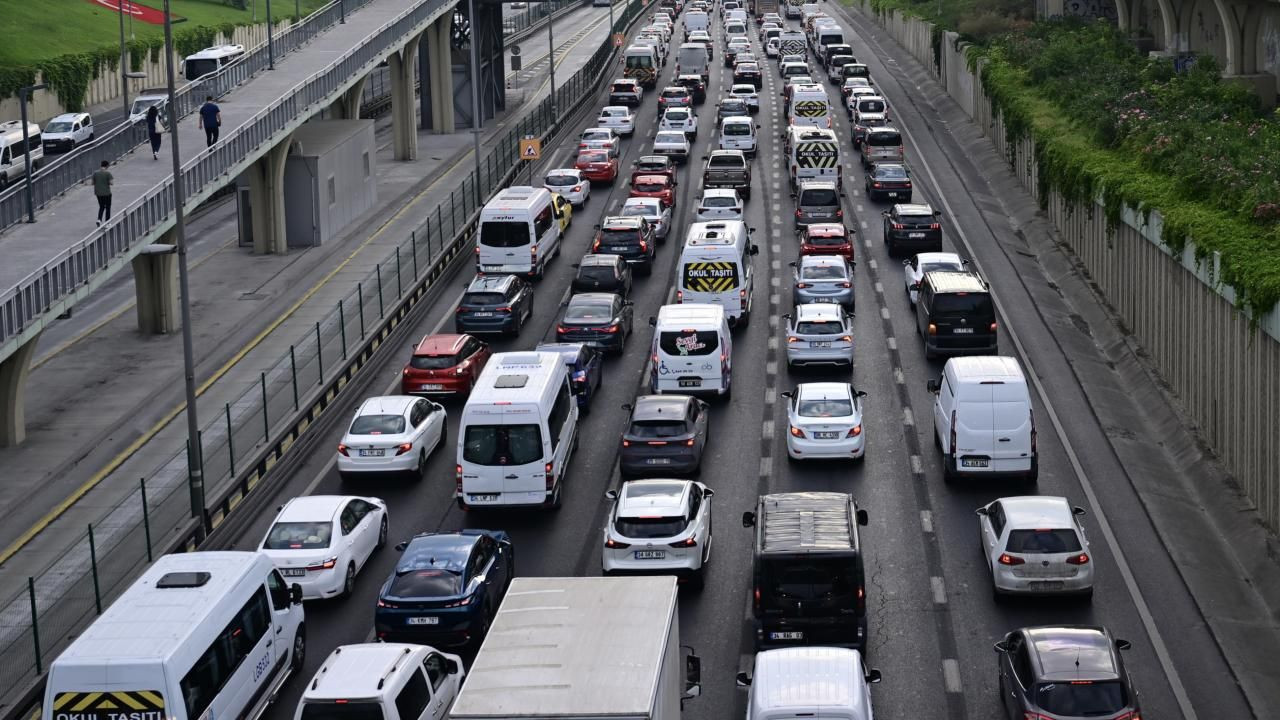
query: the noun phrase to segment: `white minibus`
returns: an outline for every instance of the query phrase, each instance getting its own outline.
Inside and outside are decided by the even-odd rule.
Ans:
[[[560,225],[555,219],[551,194],[547,189],[528,186],[512,186],[500,191],[482,208],[476,249],[477,271],[483,273],[523,274],[536,279],[541,277],[547,263],[560,250]]]
[[[732,220],[694,223],[687,228],[686,238],[678,263],[677,303],[709,303],[721,306],[730,322],[736,325],[746,325],[749,320],[753,292],[754,276],[751,258],[758,253],[758,248],[750,242],[748,229],[743,222]]]

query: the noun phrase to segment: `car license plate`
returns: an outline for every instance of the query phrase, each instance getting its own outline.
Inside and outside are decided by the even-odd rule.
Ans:
[[[423,391],[438,391],[443,389],[443,384],[422,384],[420,388]]]
[[[1043,591],[1052,590],[1060,590],[1064,588],[1064,581],[1030,581],[1028,584],[1030,589]]]
[[[634,554],[635,559],[665,559],[665,550],[636,550]]]
[[[469,499],[473,502],[493,502],[498,500],[499,496],[498,494],[469,494]]]
[[[678,387],[701,387],[701,378],[678,378]]]
[[[410,625],[439,625],[439,618],[434,616],[425,616],[423,617],[413,617],[407,618],[406,623]]]
[[[898,197],[899,193],[896,191],[887,191],[885,194],[889,197]]]
[[[974,328],[970,327],[959,327],[957,328],[953,328],[953,334],[974,334]]]
[[[784,632],[770,632],[770,639],[777,640],[800,640],[804,637],[803,632],[797,631],[788,631]]]
[[[810,346],[816,348],[827,348],[831,347],[832,342],[828,341],[815,341],[810,343]]]
[[[287,568],[282,570],[285,577],[304,577],[306,572],[304,568]]]
[[[668,458],[646,458],[646,464],[651,465],[669,465],[672,461]]]
[[[385,453],[385,449],[360,449],[358,452],[358,456],[363,457],[383,457]]]
[[[840,436],[838,432],[815,432],[814,435],[815,439],[836,439]]]
[[[962,458],[961,463],[962,467],[985,468],[989,466],[989,460],[984,458]]]
[[[475,317],[490,317],[494,316],[494,312],[488,311],[479,311],[471,314]]]
[[[908,237],[913,239],[920,238],[925,238],[925,232],[908,232]]]
[[[628,252],[631,248],[624,246],[610,246],[609,250],[614,253],[623,253]]]
[[[501,270],[502,266],[500,265],[482,265],[481,267],[482,271],[489,272],[497,272]]]

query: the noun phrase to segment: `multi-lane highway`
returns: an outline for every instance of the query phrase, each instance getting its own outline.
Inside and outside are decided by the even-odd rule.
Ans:
[[[870,45],[855,34],[851,41],[908,136],[906,151],[914,173],[917,198],[944,212],[945,247],[973,260],[992,284],[1001,310],[1000,348],[1036,369],[1033,398],[1039,424],[1040,494],[1065,496],[1090,511],[1084,521],[1098,570],[1092,604],[1040,600],[994,603],[979,548],[975,508],[1001,496],[1026,492],[1019,485],[945,485],[933,442],[926,379],[938,377],[942,362],[925,361],[903,288],[901,260],[889,258],[880,239],[880,204],[866,201],[845,115],[833,114],[844,166],[846,222],[857,230],[855,367],[850,371],[790,371],[781,348],[779,316],[791,310],[789,264],[798,254],[779,136],[785,126],[775,62],[764,62],[759,153],[746,218],[758,247],[754,322],[735,332],[733,399],[714,404],[701,480],[716,490],[713,513],[716,531],[706,588],[681,594],[681,633],[703,658],[703,696],[685,706],[689,720],[741,717],[746,696],[734,687],[734,673],[750,667],[749,607],[750,534],[738,520],[760,493],[811,490],[851,491],[872,516],[864,534],[870,626],[869,662],[885,677],[872,691],[876,715],[887,718],[1000,718],[992,643],[1013,628],[1036,624],[1099,623],[1134,644],[1126,658],[1142,698],[1144,717],[1249,718],[1250,710],[1112,454],[1099,451],[1101,433],[1027,288],[1040,279],[1018,276],[1000,245],[1005,229],[992,223],[984,176],[932,120],[929,99],[904,79],[895,50]],[[658,252],[655,273],[635,283],[636,332],[622,355],[609,361],[569,475],[561,512],[461,512],[453,502],[455,457],[452,444],[433,455],[425,480],[342,483],[334,468],[334,450],[352,407],[365,396],[395,393],[410,342],[435,331],[451,331],[454,305],[473,268],[460,266],[454,283],[379,366],[370,369],[332,421],[325,422],[275,498],[262,501],[234,547],[254,549],[281,500],[308,493],[350,493],[380,496],[390,505],[391,541],[363,570],[352,597],[307,605],[310,645],[302,678],[309,678],[333,646],[369,640],[377,589],[397,561],[393,543],[425,530],[488,527],[511,533],[524,575],[594,575],[600,572],[600,532],[608,507],[604,492],[619,485],[615,455],[627,414],[619,407],[640,392],[647,376],[648,318],[672,298],[679,243],[700,192],[701,161],[714,146],[715,103],[729,88],[732,74],[720,63],[723,41],[717,22],[708,100],[697,108],[703,123],[690,161],[682,170],[673,231]],[[807,379],[849,380],[866,393],[867,458],[859,463],[794,464],[785,457],[786,414],[778,395]],[[586,252],[600,217],[618,208],[628,193],[625,181],[594,188],[588,207],[577,210],[562,254],[537,286],[535,313],[518,338],[491,341],[495,351],[525,349],[552,338],[576,259]],[[656,92],[650,92],[638,112],[636,134],[622,143],[623,176],[637,156],[648,153],[657,125]],[[594,126],[595,110],[607,103],[603,91],[562,144],[548,149],[550,167],[571,167],[579,130]],[[303,682],[293,680],[269,712],[273,720],[291,717]],[[860,23],[830,2],[827,11],[856,33]],[[450,404],[449,438],[456,438],[457,402]],[[675,72],[673,61],[664,68],[659,87]]]

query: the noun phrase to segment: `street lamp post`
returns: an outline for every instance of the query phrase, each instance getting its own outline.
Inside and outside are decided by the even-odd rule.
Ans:
[[[472,104],[473,118],[471,131],[473,136],[474,150],[476,169],[476,183],[477,203],[479,200],[482,160],[481,135],[483,131],[483,119],[480,86],[481,82],[479,56],[479,26],[476,8],[475,0],[468,0],[471,76]]]
[[[182,331],[188,448],[189,486],[192,516],[197,520],[196,541],[203,541],[206,529],[202,448],[200,447],[194,373],[193,348],[185,226],[177,112],[170,0],[164,0],[164,31],[168,100],[171,116],[169,124],[173,175],[172,182],[175,221],[174,232],[177,251]]]
[[[32,164],[30,154],[30,140],[28,132],[27,111],[27,105],[30,94],[35,91],[48,88],[44,83],[20,88],[20,108],[24,154],[24,165],[25,169],[24,186],[25,202],[29,224],[35,222],[32,189]]]
[[[266,0],[266,14],[267,36],[267,44],[269,64],[268,69],[274,70],[274,54],[272,26],[271,0]]]
[[[547,17],[549,49],[550,94],[551,106],[552,124],[556,122],[558,114],[556,100],[555,71],[556,64],[555,59],[555,48],[553,36],[553,25],[554,13],[550,13]]]
[[[125,38],[125,11],[124,0],[118,0],[119,26],[120,52],[121,94],[123,109],[123,116],[126,120],[129,115],[128,84],[127,50]]]

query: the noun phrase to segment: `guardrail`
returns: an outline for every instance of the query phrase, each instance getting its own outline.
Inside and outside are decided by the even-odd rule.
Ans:
[[[199,432],[194,449],[204,461],[206,517],[198,519],[208,531],[216,530],[260,486],[302,434],[336,398],[416,303],[421,302],[451,263],[469,257],[471,239],[482,204],[497,189],[508,184],[524,169],[518,156],[519,139],[530,135],[552,142],[574,110],[553,118],[552,107],[588,109],[581,101],[609,78],[617,50],[607,38],[583,67],[556,90],[554,107],[550,96],[529,110],[504,136],[486,146],[493,147],[480,166],[406,238],[275,363]],[[49,565],[12,592],[0,610],[0,716],[5,720],[29,719],[43,694],[43,676],[51,659],[122,591],[155,556],[173,549],[195,549],[195,528],[187,482],[189,447],[183,447],[140,482],[138,488],[106,512]],[[652,3],[637,0],[620,13],[613,30],[623,30]]]

